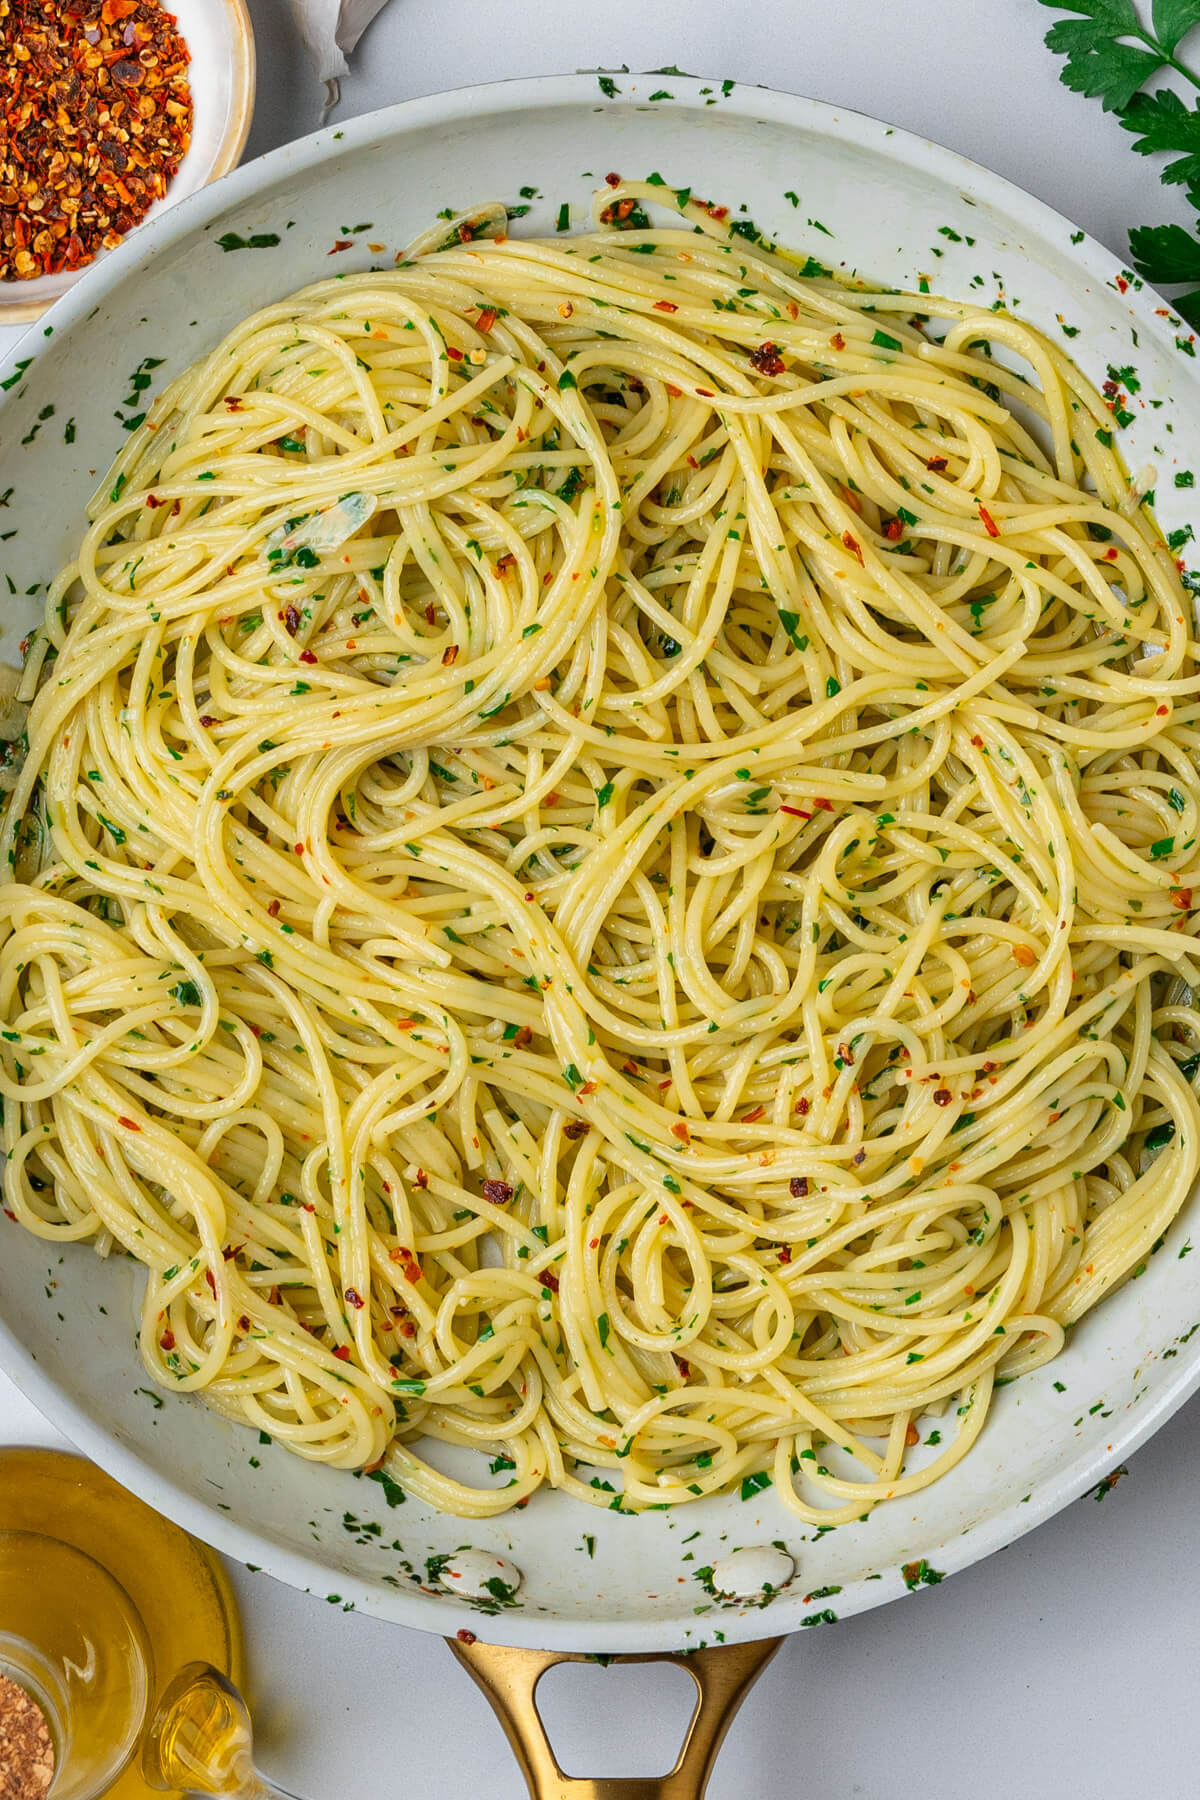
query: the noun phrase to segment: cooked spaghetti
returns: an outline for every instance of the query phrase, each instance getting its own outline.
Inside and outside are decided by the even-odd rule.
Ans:
[[[393,270],[325,281],[257,314],[162,393],[102,484],[79,555],[55,582],[27,663],[28,754],[6,817],[0,982],[7,1209],[41,1238],[128,1253],[146,1268],[140,1347],[152,1376],[318,1462],[385,1469],[412,1494],[467,1517],[503,1511],[545,1484],[631,1511],[768,1481],[802,1519],[834,1524],[935,1480],[979,1435],[994,1383],[1045,1364],[1085,1312],[1144,1263],[1195,1184],[1200,673],[1189,594],[1112,445],[1113,411],[1056,345],[1011,315],[932,296],[862,291],[726,226],[721,210],[649,183],[604,193],[592,234],[537,242],[458,229]],[[476,1475],[444,1473],[430,1439],[483,1452]],[[664,200],[683,216],[656,227],[643,208]]]

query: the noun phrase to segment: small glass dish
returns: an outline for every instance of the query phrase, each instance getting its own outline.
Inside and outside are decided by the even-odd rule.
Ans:
[[[33,1532],[0,1530],[0,1671],[35,1701],[45,1719],[53,1746],[55,1770],[51,1785],[54,1800],[93,1800],[107,1792],[128,1764],[142,1739],[154,1684],[151,1651],[141,1619],[124,1589],[93,1558],[58,1540]]]

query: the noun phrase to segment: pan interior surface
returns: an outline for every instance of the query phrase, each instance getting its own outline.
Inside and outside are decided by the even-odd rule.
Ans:
[[[1110,365],[1137,364],[1141,406],[1120,441],[1130,470],[1153,464],[1163,530],[1186,526],[1188,487],[1173,479],[1200,464],[1200,392],[1191,333],[1128,273],[1047,208],[956,156],[869,120],[787,96],[682,78],[603,78],[579,76],[510,84],[409,103],[282,149],[156,220],[64,300],[21,353],[33,359],[5,392],[0,477],[6,530],[0,566],[15,594],[4,614],[0,653],[9,662],[38,613],[38,590],[76,549],[86,501],[119,445],[115,417],[134,373],[155,358],[155,387],[182,370],[252,311],[330,273],[384,266],[438,214],[497,198],[528,209],[512,229],[553,234],[563,202],[581,224],[606,173],[664,179],[730,205],[738,219],[872,285],[931,289],[986,305],[999,300],[1048,332],[1066,332],[1071,353],[1097,383]],[[1139,1275],[1079,1324],[1057,1361],[1005,1389],[971,1455],[933,1487],[831,1532],[800,1527],[768,1488],[633,1517],[540,1492],[521,1510],[469,1523],[431,1512],[382,1483],[305,1464],[190,1401],[157,1394],[135,1353],[138,1283],[132,1264],[42,1243],[0,1221],[0,1335],[4,1364],[27,1393],[89,1454],[165,1514],[230,1554],[338,1603],[441,1634],[465,1627],[501,1642],[607,1653],[691,1647],[820,1624],[930,1582],[999,1548],[1100,1480],[1200,1383],[1200,1300],[1186,1255],[1195,1222],[1188,1206]],[[796,1578],[764,1604],[715,1598],[707,1572],[732,1550],[779,1541],[796,1564]],[[469,1604],[438,1583],[439,1562],[468,1546],[503,1557],[523,1574],[515,1597]],[[433,1455],[455,1474],[468,1466],[440,1446]]]

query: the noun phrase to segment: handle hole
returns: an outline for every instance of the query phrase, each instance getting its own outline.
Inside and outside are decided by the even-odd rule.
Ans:
[[[567,1662],[550,1668],[536,1686],[536,1706],[558,1765],[566,1776],[579,1769],[591,1778],[656,1777],[669,1773],[676,1765],[697,1700],[696,1680],[674,1663],[593,1665]]]

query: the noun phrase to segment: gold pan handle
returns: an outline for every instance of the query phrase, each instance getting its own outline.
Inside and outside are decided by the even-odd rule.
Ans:
[[[744,1696],[783,1642],[778,1638],[743,1644],[707,1647],[685,1655],[664,1654],[617,1656],[610,1660],[619,1664],[673,1663],[693,1678],[697,1691],[696,1703],[678,1759],[672,1771],[657,1777],[569,1777],[559,1768],[536,1706],[536,1689],[544,1673],[558,1664],[595,1660],[584,1655],[536,1651],[450,1639],[448,1645],[493,1706],[524,1775],[533,1800],[702,1800],[719,1750]]]

